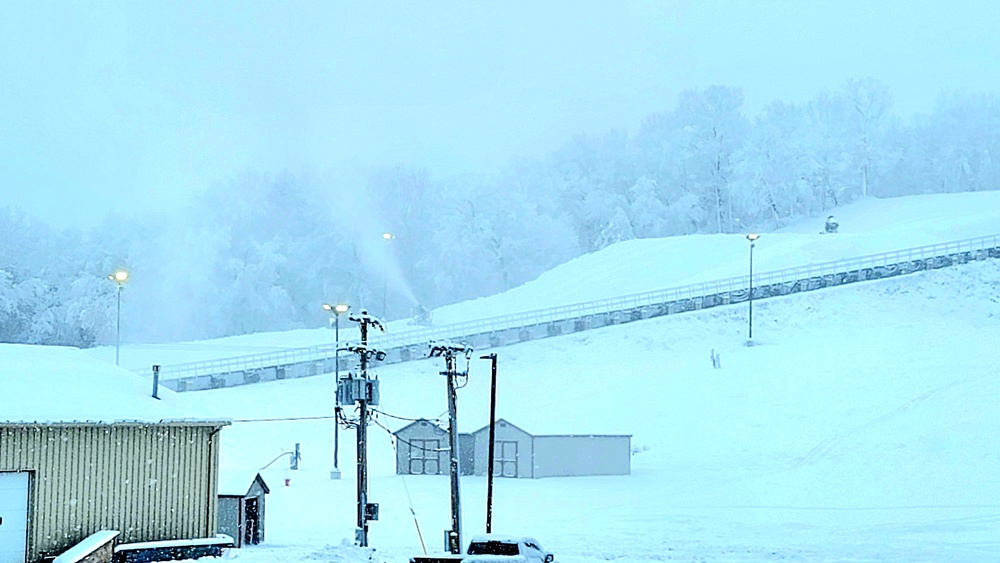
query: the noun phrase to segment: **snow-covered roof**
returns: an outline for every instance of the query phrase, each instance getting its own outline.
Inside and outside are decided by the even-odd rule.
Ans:
[[[260,479],[265,491],[269,492],[266,483],[257,471],[252,471],[229,469],[219,471],[219,476],[218,495],[223,496],[242,496],[246,495],[255,480]]]
[[[420,418],[393,432],[393,434],[398,435],[405,433],[408,429],[417,425],[428,425],[441,431],[446,432],[447,430],[434,421],[429,420],[424,418]]]
[[[161,386],[158,392],[160,400],[152,398],[151,382],[126,370],[97,359],[80,349],[69,347],[0,344],[0,423],[33,423],[54,424],[76,422],[106,423],[119,422],[150,423],[169,421],[174,424],[209,423],[227,424],[223,421],[208,421],[194,415],[184,397]]]

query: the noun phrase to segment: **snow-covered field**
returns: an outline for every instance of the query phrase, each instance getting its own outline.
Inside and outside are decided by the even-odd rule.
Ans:
[[[746,348],[746,304],[628,324],[499,348],[498,415],[533,433],[632,433],[632,475],[495,481],[494,532],[534,535],[564,563],[608,561],[1000,561],[1000,260],[987,262],[757,302],[754,308],[755,346]],[[397,476],[389,433],[372,425],[370,451],[371,501],[380,503],[380,520],[371,524],[372,554],[352,547],[355,513],[353,432],[341,431],[341,480],[331,481],[333,420],[325,418],[280,421],[260,419],[328,417],[334,408],[332,375],[185,394],[165,393],[163,401],[202,417],[226,416],[235,422],[223,431],[223,469],[256,469],[301,442],[302,469],[291,472],[283,459],[262,472],[272,491],[267,500],[266,543],[226,554],[247,563],[306,561],[403,561],[421,552],[412,506],[429,549],[441,552],[443,530],[449,527],[448,476]],[[746,242],[732,237],[686,237],[625,243],[576,260],[506,294],[437,310],[434,319],[465,320],[506,305],[531,309],[570,300],[583,300],[742,273]],[[1000,232],[1000,192],[867,201],[838,212],[844,234],[816,236],[821,221],[766,235],[758,245],[762,270]],[[399,416],[437,418],[446,410],[442,360],[426,360],[379,368],[383,411]],[[478,430],[488,418],[489,364],[473,359],[468,385],[459,394],[460,430]],[[485,477],[462,477],[463,519],[465,536],[485,530]],[[308,346],[331,335],[325,330],[242,337],[250,347]],[[633,265],[634,286],[605,273]],[[229,350],[236,338],[201,344],[203,350]],[[380,415],[378,422],[394,430],[406,423]],[[722,369],[712,369],[709,351],[720,353]]]
[[[533,433],[630,433],[636,450],[632,476],[497,481],[494,530],[535,535],[564,562],[581,563],[614,559],[634,561],[995,561],[1000,553],[1000,262],[986,262],[902,278],[759,302],[755,310],[757,347],[745,348],[746,306],[739,306],[597,330],[500,349],[499,414]],[[360,554],[341,543],[353,537],[355,492],[352,433],[342,432],[341,481],[329,481],[332,425],[329,419],[281,422],[237,422],[225,432],[223,466],[255,469],[300,441],[304,454],[301,471],[273,467],[263,472],[274,488],[269,500],[267,544],[231,555],[250,562],[354,559]],[[817,237],[809,224],[768,236],[760,245],[762,264],[771,256],[776,267],[1000,232],[999,194],[966,195],[865,202],[838,214],[847,236]],[[510,293],[468,304],[467,316],[490,311],[484,302],[541,306],[580,286],[594,289],[593,299],[617,288],[629,291],[732,274],[721,265],[737,259],[713,259],[715,236],[631,242],[571,262]],[[430,549],[440,551],[442,531],[449,526],[448,477],[396,476],[389,434],[374,426],[370,456],[372,500],[381,503],[381,520],[372,524],[370,538],[378,559],[399,562],[421,552],[410,501]],[[327,376],[191,394],[206,412],[238,419],[326,415],[331,411],[332,378]],[[406,417],[438,417],[447,409],[440,360],[382,367],[382,411]],[[482,427],[488,412],[488,363],[473,361],[469,386],[459,393],[460,427],[464,432]],[[462,478],[465,534],[484,531],[485,479]],[[603,274],[631,263],[646,277],[629,288]],[[676,255],[701,265],[678,274]],[[711,369],[709,350],[720,352],[723,369]],[[405,423],[382,417],[379,422],[395,430]],[[745,242],[730,250],[745,254]]]
[[[535,535],[564,562],[585,563],[601,560],[773,561],[1000,561],[1000,364],[996,354],[1000,333],[1000,263],[986,262],[904,278],[760,302],[754,313],[761,346],[745,348],[746,308],[737,307],[636,323],[500,349],[499,414],[532,432],[633,433],[632,476],[497,481],[494,530]],[[273,487],[268,503],[267,543],[233,555],[245,561],[339,560],[358,556],[336,546],[353,535],[354,491],[351,433],[342,434],[348,446],[342,453],[343,481],[329,481],[331,423],[322,421],[238,422],[224,431],[224,467],[258,467],[301,441],[304,455],[301,471],[271,468],[263,472]],[[381,520],[372,524],[371,542],[379,559],[401,561],[421,551],[409,505],[408,494],[430,548],[439,548],[448,520],[448,477],[396,477],[389,435],[373,426],[371,495],[381,506]],[[330,413],[331,377],[312,378],[191,394],[209,412],[237,418],[295,417]],[[383,411],[404,416],[438,417],[446,408],[440,361],[424,361],[381,368]],[[479,429],[488,411],[488,364],[477,361],[459,399],[461,429]],[[484,531],[485,478],[462,478],[465,532]],[[722,369],[713,370],[708,357],[711,347],[721,354]],[[402,423],[382,417],[379,422],[397,429]]]

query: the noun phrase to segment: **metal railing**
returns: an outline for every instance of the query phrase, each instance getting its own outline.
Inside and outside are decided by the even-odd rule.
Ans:
[[[373,338],[372,344],[383,351],[426,343],[434,340],[455,339],[602,314],[621,312],[678,301],[747,290],[749,283],[748,275],[728,278],[592,301],[439,326],[415,329]],[[972,254],[1000,248],[1000,235],[987,236],[794,267],[753,274],[754,288],[778,284],[785,284],[910,262],[922,261],[966,253]],[[213,360],[162,366],[160,376],[164,379],[223,374],[232,372],[263,369],[294,364],[332,360],[335,352],[332,344]],[[354,342],[341,341],[342,350]]]

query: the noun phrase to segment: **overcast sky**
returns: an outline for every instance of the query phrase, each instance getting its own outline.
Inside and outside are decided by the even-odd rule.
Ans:
[[[969,2],[943,1],[649,2],[399,2],[0,2],[0,205],[14,205],[58,225],[91,226],[112,210],[126,212],[171,205],[210,185],[226,182],[241,172],[303,171],[312,174],[402,162],[426,167],[437,177],[459,172],[492,172],[513,156],[542,156],[577,134],[636,127],[647,113],[671,109],[680,90],[718,84],[743,87],[750,112],[775,99],[802,101],[853,78],[872,76],[888,84],[901,115],[930,110],[941,88],[1000,92],[1000,9],[995,1]]]

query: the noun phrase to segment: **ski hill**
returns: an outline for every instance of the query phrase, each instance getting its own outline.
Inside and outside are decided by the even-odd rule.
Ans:
[[[1000,261],[985,262],[761,302],[757,310],[758,346],[744,347],[745,309],[733,307],[644,321],[505,347],[499,353],[498,415],[536,434],[624,433],[633,435],[632,474],[628,476],[496,480],[494,530],[535,535],[564,562],[587,563],[611,560],[646,561],[990,561],[1000,557],[996,533],[1000,520],[1000,368],[995,351],[1000,335]],[[255,470],[300,442],[304,461],[297,472],[280,463],[261,472],[273,486],[268,511],[268,544],[237,554],[247,562],[361,559],[370,556],[344,544],[353,536],[354,496],[353,432],[340,431],[342,481],[330,481],[332,421],[328,417],[332,409],[333,377],[322,376],[180,395],[206,414],[235,419],[223,436],[223,467]],[[369,535],[377,560],[402,561],[421,552],[412,507],[431,551],[440,551],[440,532],[449,526],[448,476],[395,476],[394,444],[388,432],[408,423],[392,417],[440,419],[447,407],[442,361],[429,359],[379,368],[383,395],[369,447],[371,500],[380,503],[381,515]],[[459,391],[459,429],[469,432],[487,423],[489,399],[489,363],[473,359],[467,386]],[[486,482],[483,477],[462,477],[464,533],[483,532]],[[710,349],[721,356],[721,369],[711,367]]]
[[[533,433],[620,433],[634,436],[631,476],[496,480],[494,530],[536,536],[565,563],[609,561],[837,561],[976,562],[1000,560],[1000,355],[1000,261],[988,261],[772,299],[754,305],[755,346],[746,348],[746,304],[664,317],[499,348],[498,415]],[[375,552],[350,547],[355,517],[353,431],[340,431],[342,480],[331,481],[333,375],[165,396],[203,417],[228,417],[235,422],[223,432],[223,469],[256,470],[300,442],[304,458],[298,472],[279,462],[261,472],[270,484],[266,543],[232,555],[244,561],[403,561],[421,552],[415,516],[430,551],[441,551],[441,531],[449,527],[448,476],[395,476],[394,445],[389,433],[407,422],[390,417],[439,419],[447,408],[442,361],[430,359],[380,367],[381,412],[370,432],[370,495],[381,507],[380,521],[372,523],[370,540]],[[567,263],[508,293],[435,310],[435,322],[490,314],[504,306],[534,308],[574,293],[585,298],[727,275],[745,267],[746,243],[741,237],[705,236],[623,243]],[[842,234],[819,237],[822,219],[763,235],[754,258],[777,266],[1000,233],[1000,192],[870,200],[838,210]],[[459,391],[459,429],[465,433],[486,424],[489,401],[489,363],[473,359],[467,386]],[[254,335],[190,345],[192,354],[227,353],[239,347],[306,346],[331,337],[329,330]],[[485,519],[485,478],[462,477],[464,533],[482,533]],[[708,357],[719,353],[722,368],[714,369]],[[145,352],[130,348],[125,358]]]
[[[628,241],[579,257],[540,275],[537,279],[497,295],[438,308],[433,313],[435,326],[532,311],[744,275],[748,272],[748,244],[742,235],[698,235]],[[755,272],[759,273],[977,237],[1000,234],[1000,191],[956,194],[939,194],[882,200],[870,199],[837,209],[842,231],[835,235],[820,235],[824,218],[804,221],[762,236],[755,247]],[[152,364],[171,365],[332,344],[330,329],[303,330],[245,335],[206,341],[184,343],[123,345],[122,364],[134,371],[147,374]],[[405,319],[388,323],[388,333],[397,334],[414,329]],[[341,323],[341,341],[358,338],[350,322]],[[113,357],[114,348],[105,347],[92,350],[103,358]]]

